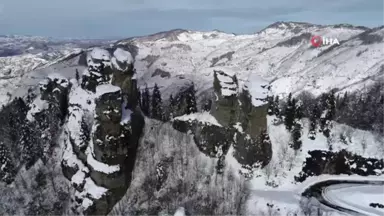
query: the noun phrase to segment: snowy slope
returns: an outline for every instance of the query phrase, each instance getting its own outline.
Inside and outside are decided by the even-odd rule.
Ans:
[[[32,85],[39,82],[39,80],[32,83],[28,82],[32,79],[43,77],[48,73],[44,72],[39,71],[46,68],[49,72],[55,72],[65,70],[65,66],[72,65],[75,56],[81,53],[82,50],[90,47],[106,45],[111,43],[114,41],[88,40],[58,40],[50,38],[27,36],[22,36],[12,35],[10,36],[0,36],[0,90],[0,104],[4,102],[5,103],[11,99],[15,89],[22,88],[27,88]],[[71,59],[64,64],[64,68],[60,64],[68,58]],[[31,74],[32,71],[37,71],[37,74]]]
[[[133,44],[138,47],[138,53],[135,59],[135,67],[140,76],[142,85],[147,84],[151,87],[155,82],[161,83],[162,89],[171,91],[174,86],[193,81],[199,86],[199,91],[209,88],[206,83],[211,83],[213,70],[220,68],[226,71],[234,71],[240,81],[246,81],[251,74],[256,74],[271,82],[274,94],[285,94],[289,92],[299,92],[305,90],[310,91],[317,95],[322,92],[335,88],[347,90],[359,90],[382,76],[384,60],[383,39],[384,32],[383,28],[368,30],[364,28],[343,25],[333,26],[323,26],[300,23],[277,23],[255,34],[249,35],[234,35],[215,31],[207,32],[184,31],[173,33],[172,36],[142,38],[119,42],[120,45],[127,44]],[[311,35],[319,35],[337,39],[342,42],[340,46],[333,48],[327,47],[315,48],[311,47],[310,40]],[[157,69],[171,73],[171,78],[152,75]],[[366,31],[371,32],[359,35]]]
[[[272,84],[272,94],[279,94],[296,93],[305,90],[317,95],[322,92],[335,88],[347,91],[361,90],[376,80],[382,79],[384,59],[383,41],[384,31],[382,27],[374,29],[344,25],[324,26],[305,23],[285,22],[279,22],[269,26],[261,31],[251,35],[239,35],[229,34],[217,31],[203,32],[180,30],[174,30],[147,36],[119,41],[114,45],[134,47],[135,52],[130,53],[129,61],[134,61],[138,76],[139,85],[143,86],[146,84],[150,87],[157,83],[166,98],[170,92],[177,91],[182,86],[193,81],[197,86],[197,91],[203,91],[212,87],[213,70],[222,70],[226,73],[235,73],[240,84],[247,82],[253,73],[268,81]],[[93,44],[106,45],[109,41],[87,41],[53,42],[49,39],[34,37],[2,37],[0,48],[18,50],[15,55],[0,57],[0,88],[4,88],[8,91],[1,91],[0,97],[4,102],[9,100],[14,88],[25,75],[38,68],[45,67],[51,70],[67,70],[54,60],[80,50],[76,48],[84,48]],[[311,47],[310,40],[311,35],[319,35],[329,37],[335,37],[342,43],[337,47],[327,47],[315,48]],[[118,57],[110,60],[116,67],[120,57],[125,59],[127,54],[118,48],[114,54]],[[170,74],[165,76],[159,76],[154,73],[160,71]],[[34,48],[31,44],[41,44],[40,49]],[[75,64],[79,63],[70,59]]]
[[[383,175],[384,170],[376,170],[377,176],[370,176],[366,177],[354,175],[325,175],[309,177],[304,182],[300,183],[294,179],[300,172],[305,162],[306,158],[310,156],[308,152],[314,150],[322,150],[329,151],[330,147],[327,143],[327,139],[321,134],[317,134],[315,141],[307,138],[309,123],[306,119],[302,119],[303,128],[302,137],[303,145],[301,151],[296,152],[287,145],[290,140],[290,134],[286,130],[284,125],[275,125],[273,122],[274,117],[268,117],[268,130],[271,140],[273,148],[273,154],[271,162],[263,169],[256,170],[254,177],[250,180],[251,184],[252,195],[248,201],[248,209],[249,213],[260,214],[268,212],[272,212],[277,215],[302,214],[303,207],[301,201],[301,193],[315,183],[330,180],[355,180],[359,181],[372,180],[377,180],[384,181]],[[332,152],[336,152],[344,149],[350,152],[367,157],[371,157],[379,159],[384,159],[384,144],[380,137],[375,136],[371,132],[355,129],[345,125],[335,123],[331,136],[332,144]],[[335,195],[337,192],[330,190],[329,200],[338,200],[339,205],[353,206],[351,199],[347,200]],[[241,166],[231,156],[232,151],[227,154],[227,163],[234,168],[241,170]],[[339,139],[339,135],[346,132],[348,131],[348,138],[351,142],[346,145]],[[305,203],[305,208],[311,207],[315,208],[319,208],[320,204]],[[376,202],[380,201],[375,194],[367,193],[366,196],[370,199],[376,199]],[[364,195],[364,191],[355,190],[351,187],[349,192]],[[364,139],[368,144],[367,146],[362,145]],[[339,215],[339,212],[334,212],[330,215]],[[371,209],[373,213],[380,210]],[[366,205],[362,208],[371,208]],[[347,204],[340,204],[347,201]],[[384,189],[381,185],[379,188]]]
[[[286,95],[290,92],[297,93],[306,90],[316,95],[335,88],[345,91],[360,91],[375,81],[383,79],[384,61],[384,28],[369,29],[344,25],[332,26],[324,26],[301,23],[280,23],[271,25],[256,34],[246,35],[235,35],[217,31],[203,32],[180,30],[159,33],[154,35],[120,41],[113,45],[124,48],[110,49],[95,48],[90,49],[78,44],[37,48],[37,46],[24,46],[25,42],[32,41],[45,44],[50,40],[42,38],[0,38],[8,46],[22,44],[19,53],[0,57],[0,105],[5,104],[15,97],[25,95],[29,88],[36,90],[40,81],[50,74],[54,73],[69,79],[74,87],[70,90],[68,111],[71,115],[66,120],[63,132],[81,147],[80,139],[81,119],[86,113],[95,114],[95,103],[88,103],[105,93],[121,90],[108,84],[98,86],[95,93],[90,93],[79,87],[78,82],[74,79],[76,71],[90,73],[80,62],[96,67],[102,62],[122,71],[126,69],[121,66],[134,62],[139,87],[159,85],[163,98],[168,98],[169,94],[176,94],[180,88],[194,81],[199,94],[213,87],[214,71],[222,71],[229,76],[220,76],[219,81],[226,84],[228,89],[234,88],[233,79],[227,78],[236,75],[239,86],[250,90],[256,106],[261,104],[256,98],[263,98],[270,93],[261,87],[271,83],[272,94]],[[285,208],[285,213],[297,210],[300,191],[310,178],[303,183],[297,183],[294,178],[302,171],[304,162],[309,155],[309,151],[320,150],[335,152],[343,149],[362,156],[383,160],[384,148],[382,140],[371,132],[355,129],[345,125],[335,123],[332,130],[331,143],[321,134],[317,134],[315,141],[307,138],[309,123],[307,119],[303,119],[302,151],[295,151],[288,146],[292,135],[281,125],[275,125],[273,119],[268,117],[268,132],[271,139],[273,154],[271,162],[265,168],[254,170],[254,175],[249,181],[252,194],[248,201],[250,213],[256,214],[258,210],[269,211]],[[234,200],[236,198],[231,191],[238,191],[240,185],[230,185],[231,181],[243,185],[243,178],[238,172],[246,172],[233,156],[234,147],[230,148],[225,158],[228,173],[219,185],[210,180],[208,185],[204,185],[204,176],[189,172],[194,165],[210,174],[214,172],[215,159],[205,157],[197,150],[191,137],[177,133],[167,125],[163,125],[152,120],[146,120],[149,122],[138,161],[135,167],[133,186],[128,190],[133,194],[146,192],[148,182],[144,181],[154,177],[162,179],[154,174],[158,172],[156,162],[160,168],[172,152],[180,154],[175,156],[180,163],[171,163],[175,167],[166,183],[167,188],[172,188],[181,175],[196,175],[191,182],[196,178],[203,189],[194,199],[200,199],[205,196],[204,190],[210,188],[214,194],[226,186]],[[105,188],[97,185],[88,177],[89,167],[106,174],[116,173],[120,170],[120,166],[111,166],[96,161],[93,154],[93,140],[85,151],[87,165],[79,160],[70,145],[63,149],[64,159],[69,167],[80,167],[71,180],[74,185],[84,181],[83,192],[76,191],[76,196],[83,198],[82,204],[84,208],[90,207],[91,203],[109,191]],[[338,38],[341,42],[340,46],[332,47],[312,48],[309,41],[312,34]],[[176,120],[189,121],[198,120],[205,123],[220,126],[217,120],[207,112],[175,117]],[[28,120],[33,121],[33,115],[47,108],[46,103],[35,99],[28,114]],[[130,119],[131,110],[123,110],[121,124],[127,123]],[[182,194],[170,209],[176,210],[179,200],[186,202],[190,199]],[[348,145],[338,138],[342,135],[348,136]],[[153,150],[146,144],[160,142]],[[157,197],[163,197],[164,191],[157,191]],[[184,165],[184,158],[194,163]],[[383,170],[375,170],[377,175],[383,174]],[[223,95],[230,95],[234,92],[226,91]],[[134,206],[137,210],[148,206]],[[139,200],[145,200],[145,196],[138,196]],[[238,123],[237,127],[240,133],[242,128]],[[270,203],[277,205],[271,210]],[[232,180],[232,169],[234,176],[239,177]],[[174,145],[183,144],[180,149]],[[127,197],[127,202],[135,197]],[[85,50],[88,54],[82,59]],[[159,146],[167,147],[161,150]]]

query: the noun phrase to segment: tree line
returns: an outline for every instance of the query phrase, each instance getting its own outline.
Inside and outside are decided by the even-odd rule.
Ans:
[[[156,82],[151,93],[147,85],[143,91],[138,90],[138,103],[144,115],[157,120],[166,121],[174,117],[176,113],[183,115],[183,114],[187,114],[196,113],[197,111],[196,92],[194,83],[191,84],[187,89],[176,96],[175,97],[171,94],[168,101],[168,109],[165,109],[166,105],[163,100],[160,90]]]
[[[276,116],[275,124],[283,123],[288,131],[292,133],[292,140],[291,144],[294,149],[300,149],[302,143],[300,140],[302,133],[302,126],[299,119],[308,118],[310,123],[309,128],[308,138],[314,140],[317,133],[322,133],[325,137],[329,138],[333,121],[345,124],[355,128],[371,131],[383,135],[383,119],[384,99],[382,83],[376,83],[363,92],[336,94],[337,89],[324,93],[317,97],[314,96],[308,92],[303,92],[294,98],[291,92],[286,99],[282,100],[277,96],[272,96],[268,97],[268,115],[272,115]]]
[[[272,96],[268,97],[268,115],[272,116],[272,115],[276,116],[275,124],[283,123],[285,127],[292,135],[292,139],[289,145],[295,150],[299,150],[302,145],[301,139],[303,126],[300,121],[303,117],[308,118],[310,123],[309,128],[308,138],[314,140],[317,133],[322,133],[327,139],[330,135],[332,125],[332,121],[335,120],[337,108],[336,106],[338,100],[343,101],[339,97],[335,98],[335,91],[330,91],[332,92],[322,94],[321,96],[317,98],[306,92],[296,97],[293,97],[291,92],[285,100],[280,100],[279,96]]]

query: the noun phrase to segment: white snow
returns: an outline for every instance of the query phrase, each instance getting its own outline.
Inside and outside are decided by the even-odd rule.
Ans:
[[[52,80],[56,80],[54,79],[61,80],[67,80],[67,78],[62,75],[62,74],[54,72],[54,73],[49,74],[47,77]]]
[[[87,159],[87,163],[96,171],[101,172],[107,174],[111,174],[120,171],[120,166],[118,165],[110,165],[97,161],[94,157],[92,153],[91,148],[87,147],[89,148],[86,150]]]
[[[213,116],[208,112],[200,112],[196,113],[192,113],[192,114],[175,117],[174,120],[187,121],[192,121],[196,120],[200,122],[212,125],[221,126],[221,123],[220,125],[214,116]]]
[[[93,48],[91,52],[89,53],[89,57],[91,57],[93,59],[100,60],[109,61],[111,57],[109,52],[106,50],[101,48],[95,47],[97,48]]]
[[[179,207],[176,211],[174,215],[175,216],[185,216],[185,209],[183,207]]]
[[[99,199],[108,191],[107,189],[96,185],[92,179],[88,177],[88,178],[85,179],[84,191],[85,191],[94,199]]]
[[[307,156],[309,156],[308,151],[317,150],[329,150],[326,137],[321,133],[316,133],[316,139],[312,140],[308,138],[309,129],[309,123],[307,119],[302,120],[303,129],[302,132],[302,151],[295,152],[293,149],[288,146],[291,136],[289,132],[285,128],[284,124],[274,125],[274,117],[268,116],[268,131],[271,141],[273,154],[270,162],[263,170],[255,170],[255,177],[251,180],[253,189],[262,189],[267,188],[271,190],[275,189],[265,185],[267,181],[276,183],[278,190],[290,190],[296,187],[297,184],[294,179],[294,176],[299,174]],[[333,122],[335,123],[331,131],[332,147],[332,151],[335,152],[344,149],[350,152],[366,157],[370,157],[380,159],[384,158],[384,146],[381,139],[377,139],[375,135],[369,132],[351,128],[351,127]],[[339,136],[342,131],[351,131],[347,133],[353,142],[346,144],[339,140]],[[366,149],[361,143],[362,138],[368,143]]]
[[[248,78],[248,80],[246,83],[246,85],[250,94],[252,98],[252,104],[257,107],[260,106],[261,106],[267,103],[268,102],[264,101],[267,97],[268,95],[268,91],[267,87],[269,86],[269,83],[258,75],[256,74],[251,73]]]
[[[82,170],[78,170],[80,171],[76,172],[76,174],[72,176],[71,181],[71,183],[76,183],[74,184],[80,185],[82,184],[85,178],[85,172],[82,171]]]
[[[48,108],[48,102],[44,100],[41,100],[40,96],[38,96],[30,105],[30,109],[27,114],[26,119],[27,117],[28,121],[32,121],[31,122],[35,120],[34,117],[35,114],[38,113],[39,113]]]
[[[67,143],[64,150],[63,155],[63,160],[66,164],[69,167],[76,168],[74,167],[79,167],[79,166],[83,167],[82,164],[83,166],[82,162],[77,158],[78,157],[74,154],[72,146],[70,143]]]
[[[384,213],[384,209],[378,208],[374,208],[368,205],[372,203],[380,203],[381,205],[384,198],[384,186],[380,185],[366,185],[345,184],[341,185],[334,185],[327,187],[323,193],[323,196],[330,202],[349,209],[368,215],[373,215],[382,216]]]
[[[98,85],[96,88],[96,92],[97,96],[99,96],[103,95],[107,93],[114,93],[119,92],[121,91],[120,87],[114,85],[108,84],[101,84],[103,85]]]
[[[278,43],[305,32],[313,32],[330,37],[336,36],[345,39],[350,38],[364,31],[359,29],[335,28],[323,26],[305,27],[303,31],[299,33],[292,32],[284,22],[279,28],[269,28],[252,35],[235,35],[216,32],[198,32],[190,31],[177,35],[177,41],[157,40],[134,40],[139,49],[135,64],[136,74],[139,84],[159,82],[164,88],[173,91],[178,86],[185,84],[179,77],[183,76],[188,81],[192,80],[200,86],[197,90],[202,91],[211,87],[213,77],[212,73],[213,69],[222,69],[226,72],[236,74],[240,83],[245,83],[248,87],[252,96],[252,103],[257,106],[264,104],[256,98],[263,98],[266,94],[265,89],[261,88],[265,80],[271,83],[272,92],[276,95],[286,95],[290,92],[297,93],[308,91],[316,95],[336,87],[346,91],[360,91],[382,74],[380,68],[384,58],[383,42],[365,45],[357,38],[342,44],[330,52],[322,53],[322,49],[309,49],[309,44],[304,42],[290,47],[274,46]],[[264,183],[272,181],[278,185],[278,190],[292,190],[299,186],[293,183],[293,177],[301,170],[302,164],[309,150],[329,150],[325,137],[318,133],[314,141],[306,138],[308,131],[308,123],[304,119],[303,142],[303,152],[295,152],[286,147],[290,137],[283,125],[274,126],[269,123],[269,131],[273,147],[274,154],[271,163],[262,170],[256,170],[254,179],[250,181],[254,190],[275,190]],[[38,55],[32,55],[28,55],[0,58],[0,105],[9,101],[10,95],[15,95],[16,89],[21,89],[33,84],[35,79],[40,79],[37,73],[28,75],[31,70],[45,66],[54,61],[47,60]],[[344,149],[366,157],[383,158],[384,152],[380,141],[370,132],[355,129],[336,123],[333,130],[333,151]],[[78,137],[80,121],[83,116],[94,111],[94,99],[95,95],[77,89],[71,92],[70,103],[81,107],[72,106],[69,111],[68,128],[71,138]],[[112,59],[108,51],[100,48],[95,48],[87,55],[87,60],[97,59],[105,61],[128,59],[127,53],[116,50]],[[203,113],[177,117],[186,120],[198,119],[211,124],[219,125],[214,117]],[[66,162],[71,166],[80,166],[81,161],[76,158],[69,143],[63,156]],[[151,75],[156,68],[171,72],[171,78],[159,80]],[[220,61],[220,67],[211,67],[211,60],[231,51],[235,51],[231,59],[226,58]],[[350,131],[350,142],[346,145],[336,139],[341,131]],[[44,102],[36,101],[36,107],[29,111],[28,120],[33,119],[33,114],[45,108]],[[288,206],[291,199],[287,193],[271,195],[276,200],[283,199],[286,194]],[[227,156],[226,161],[234,168],[239,166],[233,157]],[[97,95],[118,90],[105,87],[98,89]],[[175,43],[188,47],[191,49],[166,48]],[[156,61],[150,62],[145,60],[148,55],[159,56]],[[124,123],[128,118],[127,111],[122,119]],[[84,199],[84,205],[88,205],[92,200]],[[259,197],[257,200],[261,206],[264,199]],[[234,93],[226,89],[223,94],[230,94]],[[110,167],[101,166],[101,171],[105,168],[110,172]],[[88,151],[90,157],[93,163],[92,151]],[[367,142],[366,148],[362,146],[361,142]],[[291,25],[303,29],[300,24]],[[56,65],[49,68],[51,73]],[[98,163],[93,165],[100,168]],[[230,149],[229,156],[234,149]],[[240,131],[240,125],[236,128]]]
[[[93,201],[87,198],[84,198],[82,202],[82,207],[85,209],[89,208],[93,203]]]
[[[132,110],[128,109],[125,109],[125,103],[123,103],[122,106],[122,118],[120,124],[126,124],[130,122],[131,118],[131,114],[133,113]]]
[[[248,210],[254,214],[260,214],[263,212],[277,211],[278,207],[281,215],[284,215],[296,213],[300,216],[300,195],[305,189],[318,182],[329,180],[357,180],[361,181],[370,180],[377,180],[384,181],[384,176],[373,176],[343,175],[325,175],[309,177],[303,182],[299,183],[294,180],[294,176],[297,176],[301,170],[309,151],[314,150],[330,150],[327,144],[327,140],[322,134],[316,133],[316,140],[307,139],[309,123],[305,118],[301,122],[304,128],[302,135],[302,151],[295,152],[287,145],[290,139],[290,135],[285,128],[284,124],[274,125],[274,117],[268,116],[268,130],[271,140],[273,154],[270,162],[264,169],[255,169],[253,178],[250,181],[250,187],[252,191],[252,195],[248,201]],[[384,157],[382,140],[377,140],[372,133],[352,128],[348,126],[340,124],[334,122],[331,137],[333,145],[332,151],[338,151],[342,149],[367,157],[371,157],[381,159]],[[241,165],[232,157],[231,152],[234,149],[230,149],[227,155],[226,160],[235,170],[242,171]],[[353,141],[346,145],[338,139],[340,132],[349,131],[348,136]],[[365,140],[368,143],[365,149],[361,144],[361,140]],[[267,203],[274,204],[273,208],[267,206]],[[378,175],[383,171],[377,171]],[[335,215],[340,214],[335,211]],[[368,194],[371,198],[375,197]]]
[[[119,62],[130,64],[134,63],[133,62],[133,58],[130,52],[122,49],[121,48],[117,48],[113,54]]]
[[[242,127],[240,122],[237,122],[233,127],[237,129],[240,133],[244,133],[243,127]]]

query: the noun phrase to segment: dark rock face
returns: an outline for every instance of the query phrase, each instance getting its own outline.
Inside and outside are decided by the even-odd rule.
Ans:
[[[81,86],[73,88],[73,96],[79,99],[74,99],[75,103],[68,106],[68,124],[73,126],[67,130],[68,140],[66,144],[68,149],[62,163],[64,175],[72,182],[72,186],[77,190],[76,197],[77,202],[73,204],[72,210],[74,214],[82,213],[89,215],[106,215],[121,198],[125,193],[131,182],[131,173],[134,167],[138,145],[144,126],[144,118],[136,108],[137,102],[137,91],[136,80],[132,79],[134,72],[133,64],[125,65],[121,62],[110,63],[107,56],[108,51],[99,49],[94,52],[94,56],[88,56],[88,70],[83,74]],[[95,187],[102,191],[102,196],[89,191],[89,187]],[[120,71],[122,67],[127,69]]]
[[[95,170],[90,167],[90,177],[94,180],[97,185],[107,188],[109,190],[105,197],[99,200],[95,200],[95,204],[92,208],[88,209],[86,213],[90,215],[97,214],[106,214],[113,208],[114,204],[120,200],[129,186],[131,181],[131,173],[134,167],[134,166],[138,144],[144,125],[144,119],[142,115],[136,111],[132,113],[130,122],[124,124],[120,124],[121,116],[121,105],[122,107],[121,95],[117,93],[112,93],[108,95],[102,95],[106,98],[96,100],[96,113],[98,113],[96,119],[96,131],[92,139],[94,144],[95,159],[105,164],[112,165],[120,165],[120,170],[111,174],[105,173]],[[113,111],[113,114],[103,114],[106,110]]]
[[[233,138],[236,131],[233,129],[218,126],[214,125],[209,125],[201,122],[195,121],[190,122],[177,120],[173,120],[173,127],[177,130],[185,133],[189,131],[194,135],[194,140],[198,147],[200,151],[208,156],[217,158],[224,155],[228,152],[229,148],[234,142]]]
[[[272,147],[269,139],[264,141],[261,136],[266,134],[267,124],[267,105],[263,105],[255,108],[252,103],[252,98],[247,90],[239,91],[236,76],[230,76],[222,71],[214,71],[214,93],[210,98],[203,99],[203,110],[210,113],[218,122],[221,126],[209,123],[201,122],[198,118],[190,121],[177,119],[172,120],[172,126],[177,130],[184,133],[192,132],[195,143],[201,152],[210,157],[219,158],[217,166],[218,173],[224,165],[226,156],[231,145],[234,149],[233,156],[243,167],[252,172],[253,168],[266,166],[272,158]],[[173,116],[179,116],[184,115],[185,105],[185,90],[176,95],[176,103],[172,105],[173,109]],[[222,94],[223,87],[227,85],[234,89],[225,89],[225,94]],[[221,80],[217,76],[226,76]],[[227,81],[232,78],[231,84]],[[222,80],[227,80],[224,84]]]
[[[42,99],[47,101],[52,105],[56,107],[60,110],[61,114],[61,118],[63,121],[66,114],[68,105],[68,96],[71,85],[67,79],[66,78],[58,77],[48,77],[45,81],[45,82],[40,83],[41,100]]]
[[[161,49],[164,50],[166,50],[170,49],[174,47],[178,49],[180,49],[186,51],[191,51],[192,49],[189,45],[181,44],[172,44],[166,47],[162,47]]]
[[[230,61],[232,60],[232,57],[235,52],[233,51],[230,52],[226,53],[218,57],[213,58],[211,61],[211,67],[212,67],[216,66],[217,62],[218,62],[222,59],[227,58],[229,62]]]
[[[370,203],[370,205],[368,206],[375,208],[379,208],[384,209],[384,205],[379,203]]]
[[[363,176],[374,175],[379,175],[384,173],[384,161],[372,158],[365,158],[361,156],[353,154],[344,150],[337,152],[322,151],[320,150],[309,151],[310,156],[306,160],[302,170],[295,180],[299,182],[303,182],[307,177],[312,176],[317,176],[323,174],[346,174],[350,175],[355,174]]]
[[[260,139],[255,139],[251,138],[248,134],[237,133],[238,136],[234,145],[235,150],[234,155],[237,161],[245,167],[259,166],[263,167],[267,165],[271,159],[272,155],[272,145],[265,143]]]
[[[223,71],[214,71],[214,91],[217,97],[215,101],[212,102],[211,107],[211,113],[223,127],[235,128],[235,126],[240,126],[243,133],[237,133],[237,138],[234,147],[235,151],[234,156],[243,166],[251,167],[257,163],[260,163],[262,167],[268,164],[272,155],[272,148],[270,144],[261,144],[260,136],[267,128],[267,105],[263,105],[258,107],[253,106],[250,94],[246,88],[239,92],[236,76],[231,77]],[[231,90],[235,93],[231,95],[223,95],[222,92],[223,86],[227,84],[233,85],[237,88]],[[223,83],[218,76],[224,76],[233,80],[231,83]]]
[[[82,82],[81,84],[82,88],[83,88],[95,93],[97,85],[104,83],[108,83],[109,80],[110,82],[110,76],[108,75],[112,74],[107,66],[106,68],[103,62],[98,62],[97,64],[88,66],[88,69],[89,73],[85,74],[83,74],[82,78]]]
[[[384,38],[380,35],[379,34],[375,34],[375,32],[384,28],[384,27],[380,27],[376,28],[373,29],[369,30],[368,30],[357,36],[363,43],[361,44],[367,45],[371,44],[378,43],[382,42]]]
[[[121,133],[121,127],[120,123],[122,116],[122,99],[120,91],[105,94],[95,100],[96,108],[95,112],[96,116],[95,120],[96,122],[96,126],[95,132],[93,138],[94,147],[95,159],[104,163],[111,164],[117,164],[122,161],[121,156],[124,157],[126,153],[126,150],[118,138]]]
[[[296,45],[309,40],[311,37],[312,36],[311,33],[304,33],[297,36],[295,36],[285,41],[277,43],[276,46],[283,46],[288,47]]]
[[[160,76],[162,78],[170,78],[171,76],[169,72],[164,71],[160,69],[156,69],[154,73],[153,72],[152,77],[156,76]]]

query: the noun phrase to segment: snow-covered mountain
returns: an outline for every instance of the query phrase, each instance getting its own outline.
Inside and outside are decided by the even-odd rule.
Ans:
[[[378,79],[382,78],[383,70],[383,39],[384,29],[380,27],[375,29],[369,29],[344,25],[326,26],[311,25],[304,23],[276,23],[255,34],[249,35],[236,35],[219,32],[196,32],[176,30],[167,34],[163,34],[120,42],[117,44],[133,44],[137,46],[139,51],[136,57],[135,67],[140,77],[139,81],[150,85],[155,82],[160,83],[165,88],[174,83],[183,82],[179,79],[186,79],[200,84],[199,89],[203,89],[206,82],[211,83],[213,70],[222,69],[235,72],[239,80],[247,80],[250,74],[257,74],[272,83],[274,95],[307,90],[317,95],[322,92],[328,91],[333,88],[344,89],[362,89],[364,85],[368,85]],[[319,35],[331,38],[336,38],[341,41],[341,46],[313,48],[310,42],[311,35]]]
[[[384,90],[380,85],[383,81],[384,63],[384,27],[369,28],[346,25],[325,26],[292,22],[277,22],[254,34],[248,35],[235,35],[217,31],[201,32],[178,29],[146,36],[117,41],[59,41],[38,37],[6,36],[0,38],[4,57],[0,57],[0,122],[0,192],[7,195],[0,197],[0,213],[6,215],[76,214],[97,215],[261,215],[313,215],[349,213],[362,213],[375,215],[382,212],[377,196],[370,191],[382,187],[384,170],[382,116]],[[338,191],[348,194],[352,189],[342,189],[353,183],[366,184],[367,190],[359,190],[368,197],[366,203],[358,203],[355,199],[341,200]],[[341,44],[317,48],[312,47],[310,40],[313,35],[339,39]]]
[[[19,83],[21,79],[22,81],[24,76],[37,69],[46,67],[50,65],[54,64],[79,53],[84,49],[91,47],[107,45],[114,41],[94,40],[74,40],[76,39],[59,40],[50,38],[29,36],[24,36],[12,35],[10,36],[0,36],[0,87],[2,90],[0,94],[0,101],[8,101],[11,93],[14,89],[20,87]]]
[[[372,29],[347,25],[340,25],[324,26],[305,23],[287,22],[277,22],[254,34],[248,35],[239,35],[229,34],[217,31],[207,32],[200,32],[177,29],[152,35],[118,41],[115,46],[126,46],[135,58],[135,67],[137,71],[139,84],[153,86],[155,82],[161,84],[161,90],[167,94],[167,89],[193,81],[198,85],[198,90],[209,88],[212,81],[213,70],[224,70],[230,73],[235,73],[240,81],[246,81],[251,74],[257,74],[272,84],[272,90],[275,95],[308,91],[316,95],[336,88],[341,91],[360,90],[378,80],[382,79],[384,54],[383,47],[384,28],[380,27]],[[24,76],[35,69],[54,63],[57,58],[80,52],[81,47],[93,45],[109,45],[110,41],[71,41],[57,42],[37,37],[3,37],[1,47],[6,51],[10,45],[12,50],[22,50],[23,55],[9,56],[0,58],[0,77],[2,77],[2,85],[12,94],[12,86],[19,82],[19,77]],[[330,38],[336,38],[341,41],[340,45],[313,48],[310,42],[311,35],[318,35]],[[44,52],[32,52],[35,48]],[[58,70],[59,64],[53,69]],[[39,44],[37,48],[32,44]]]

